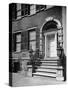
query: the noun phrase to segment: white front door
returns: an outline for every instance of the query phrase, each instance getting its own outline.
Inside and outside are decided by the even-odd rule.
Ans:
[[[56,45],[57,47],[56,42],[56,34],[52,33],[54,34],[48,34],[44,37],[46,37],[45,44],[45,54],[46,58],[51,57],[57,57],[57,54]]]

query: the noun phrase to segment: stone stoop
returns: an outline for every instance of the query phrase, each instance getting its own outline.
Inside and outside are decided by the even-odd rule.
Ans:
[[[46,59],[48,60],[43,60],[39,61],[41,62],[41,65],[39,67],[38,65],[36,66],[37,68],[33,74],[32,72],[33,76],[37,76],[48,77],[56,78],[56,80],[64,80],[63,74],[63,70],[62,66],[58,66],[57,63],[58,60],[57,59],[53,60],[55,59],[51,60],[53,59]]]

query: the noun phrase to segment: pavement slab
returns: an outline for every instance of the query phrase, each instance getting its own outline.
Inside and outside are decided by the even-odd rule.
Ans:
[[[12,75],[12,79],[13,87],[17,87],[26,86],[34,86],[45,85],[49,85],[62,84],[65,82],[63,81],[57,81],[56,78],[47,77],[37,76],[29,77],[27,76],[23,77],[25,76],[19,73],[13,73]]]

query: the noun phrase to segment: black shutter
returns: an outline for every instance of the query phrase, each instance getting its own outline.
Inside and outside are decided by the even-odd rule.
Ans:
[[[25,31],[25,49],[28,50],[28,31]]]
[[[16,36],[17,35],[13,34],[12,45],[12,51],[16,51]]]
[[[14,2],[11,6],[11,10],[13,10],[9,12],[11,13],[12,11],[12,18],[13,20],[17,18],[17,7],[15,3]]]
[[[39,48],[40,40],[40,31],[37,27],[36,29],[36,48]]]
[[[26,33],[22,32],[22,39],[21,37],[22,41],[21,39],[22,43],[21,46],[21,50],[23,50],[25,45],[24,41],[25,43],[24,39],[25,41],[25,34]]]
[[[17,5],[15,3],[15,20],[17,17]]]
[[[30,5],[28,5],[28,15],[30,15]]]
[[[26,32],[22,32],[22,42],[21,49],[24,50],[26,50],[24,49],[28,50],[28,31],[24,31]]]

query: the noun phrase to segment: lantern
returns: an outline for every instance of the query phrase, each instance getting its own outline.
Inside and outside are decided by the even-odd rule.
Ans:
[[[58,29],[57,37],[57,41],[58,43],[57,48],[63,47],[63,28],[61,27],[59,28]]]
[[[59,58],[62,53],[62,47],[58,47],[60,48],[57,48],[57,55]]]

